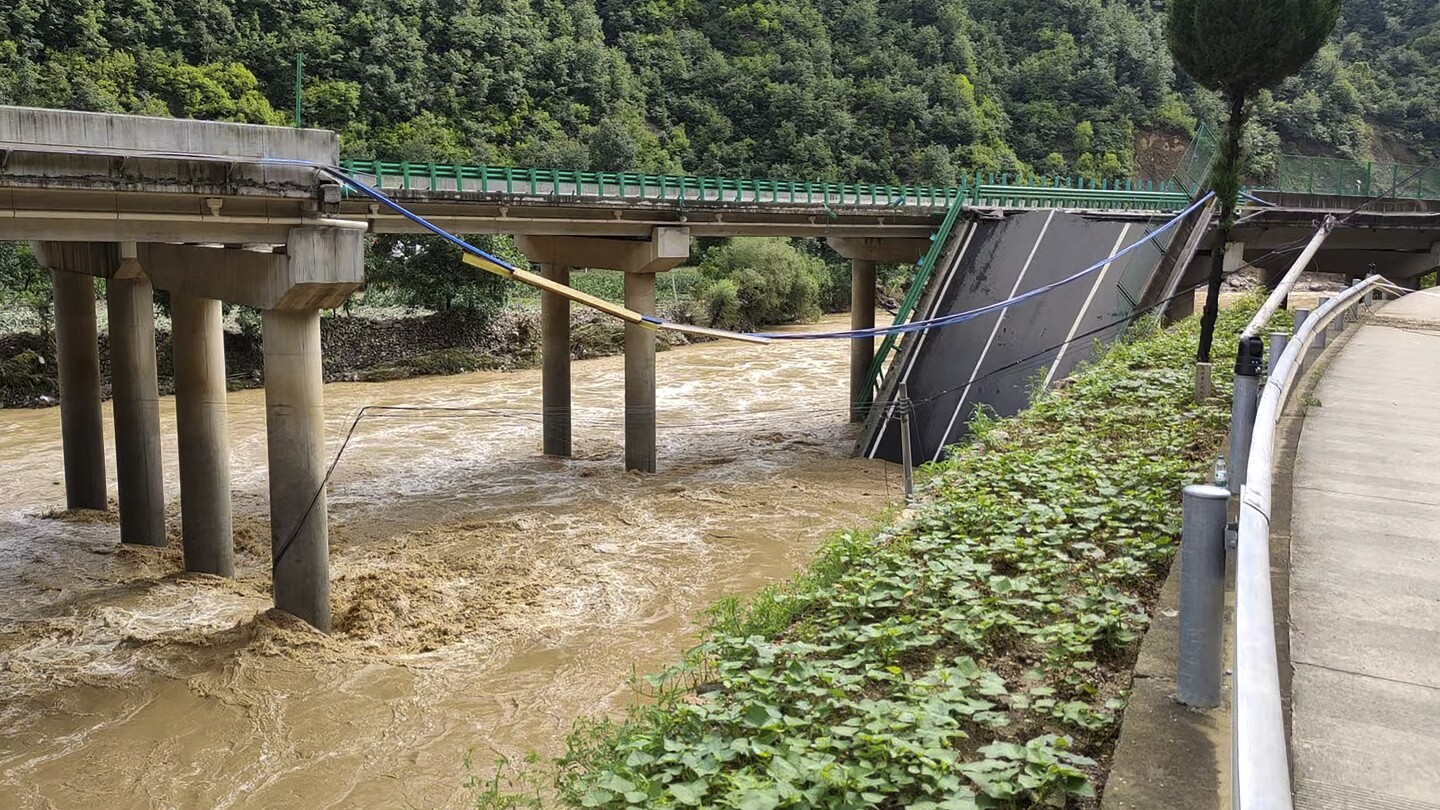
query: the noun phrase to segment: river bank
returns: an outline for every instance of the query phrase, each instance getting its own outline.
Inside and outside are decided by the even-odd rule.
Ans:
[[[359,381],[369,382],[486,370],[512,370],[537,367],[540,362],[540,332],[538,312],[532,308],[506,308],[492,318],[481,318],[460,310],[395,317],[378,317],[332,313],[321,319],[322,361],[326,382]],[[50,407],[58,403],[58,383],[53,340],[33,330],[0,334],[0,408]],[[572,314],[572,357],[577,360],[621,354],[623,347],[623,325],[615,319],[578,306]],[[226,330],[224,339],[228,385],[233,392],[263,385],[263,356],[258,328]],[[155,336],[159,390],[162,395],[173,394],[171,338],[163,318]],[[109,398],[109,338],[102,329],[98,338],[103,397]],[[674,332],[658,332],[657,349],[662,351],[694,341]]]
[[[693,644],[706,605],[789,577],[830,532],[881,511],[899,492],[890,464],[848,458],[856,433],[846,420],[848,346],[841,342],[802,342],[760,348],[715,342],[677,348],[658,359],[660,474],[640,477],[621,470],[623,364],[617,356],[574,364],[576,459],[564,463],[539,457],[539,374],[529,370],[326,386],[326,431],[331,450],[361,405],[400,404],[484,408],[492,415],[474,418],[379,418],[362,422],[330,486],[336,634],[325,638],[269,612],[263,391],[235,391],[229,402],[239,575],[234,581],[180,574],[176,551],[122,547],[104,515],[73,521],[44,517],[63,500],[57,409],[0,411],[0,504],[0,694],[0,808],[72,807],[474,806],[469,774],[487,778],[495,756],[559,755],[576,716],[620,712],[636,699],[629,676],[661,667]],[[166,492],[178,492],[173,442],[165,442]],[[161,431],[173,437],[173,400],[164,398]]]
[[[697,649],[648,679],[655,698],[620,717],[583,721],[555,772],[560,800],[571,806],[620,807],[647,805],[758,807],[1095,808],[1102,791],[1139,644],[1179,539],[1181,486],[1206,479],[1227,430],[1229,368],[1236,336],[1260,300],[1253,294],[1221,312],[1215,349],[1217,396],[1200,406],[1193,402],[1193,358],[1199,320],[1191,318],[1168,330],[1135,330],[1013,418],[973,421],[970,437],[941,462],[928,466],[915,503],[892,525],[840,534],[794,581],[744,602],[721,603]]]

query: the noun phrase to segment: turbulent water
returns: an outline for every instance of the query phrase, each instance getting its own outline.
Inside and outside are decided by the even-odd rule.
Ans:
[[[465,761],[483,778],[497,756],[559,753],[575,717],[616,711],[633,698],[629,677],[671,661],[693,641],[703,607],[722,595],[747,592],[794,571],[829,530],[855,523],[898,494],[898,478],[884,463],[847,458],[856,433],[845,421],[847,346],[839,341],[759,347],[717,342],[659,354],[659,475],[625,474],[621,461],[622,365],[618,357],[574,364],[575,460],[563,463],[539,457],[539,372],[488,373],[325,388],[331,453],[363,405],[386,404],[488,409],[383,415],[361,421],[330,487],[334,634],[324,637],[269,608],[263,391],[230,395],[238,579],[180,574],[177,504],[171,502],[171,549],[120,547],[113,518],[101,513],[47,517],[63,501],[58,411],[0,411],[0,786],[0,807],[463,807],[473,802]],[[162,403],[167,492],[176,495],[173,401]]]

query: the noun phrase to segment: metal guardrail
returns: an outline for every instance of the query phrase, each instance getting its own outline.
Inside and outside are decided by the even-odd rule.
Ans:
[[[1232,806],[1237,810],[1292,810],[1291,784],[1279,677],[1271,583],[1270,526],[1271,492],[1277,422],[1304,369],[1304,360],[1311,347],[1323,339],[1336,317],[1342,320],[1347,312],[1386,281],[1373,275],[1342,292],[1311,313],[1287,342],[1264,386],[1256,412],[1240,499],[1236,558],[1235,607],[1235,649],[1232,721]]]
[[[1069,207],[1097,210],[1169,211],[1182,209],[1191,200],[1175,183],[1131,180],[1098,181],[1072,177],[1014,177],[1003,174],[977,174],[952,187],[819,182],[614,172],[598,172],[510,167],[342,159],[340,167],[347,175],[381,190],[519,195],[669,202],[740,203],[759,205],[850,206],[880,208],[925,208],[945,210],[957,202],[979,207]]]

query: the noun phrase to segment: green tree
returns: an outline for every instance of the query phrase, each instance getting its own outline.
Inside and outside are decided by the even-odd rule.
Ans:
[[[824,260],[798,250],[785,238],[737,238],[707,251],[699,267],[701,279],[694,292],[696,301],[693,316],[703,325],[734,329],[741,329],[798,321],[813,321],[820,316],[820,292],[826,273]]]
[[[48,341],[52,324],[53,291],[49,272],[41,265],[25,243],[0,241],[0,310],[29,310],[34,314],[42,337]]]
[[[367,257],[367,293],[381,300],[438,311],[462,310],[481,317],[492,317],[506,303],[507,283],[497,276],[462,262],[460,249],[436,236],[382,235],[373,238]],[[523,267],[525,261],[515,249],[513,241],[507,237],[471,236],[466,241]]]
[[[1336,26],[1341,11],[1341,0],[1171,0],[1167,13],[1167,39],[1172,56],[1195,81],[1222,94],[1228,107],[1228,122],[1208,183],[1219,199],[1220,219],[1196,361],[1209,363],[1223,267],[1223,246],[1233,225],[1235,205],[1241,185],[1243,167],[1241,145],[1251,100],[1260,90],[1274,86],[1303,68],[1314,56]]]

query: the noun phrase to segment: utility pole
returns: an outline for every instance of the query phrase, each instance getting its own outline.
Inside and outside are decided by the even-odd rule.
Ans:
[[[297,53],[295,59],[294,105],[294,127],[299,129],[302,125],[303,73],[303,53]]]
[[[901,426],[900,434],[904,487],[904,491],[907,503],[913,495],[913,466],[911,442],[911,402],[908,396],[908,386],[902,380],[899,384],[898,399],[898,407]]]

